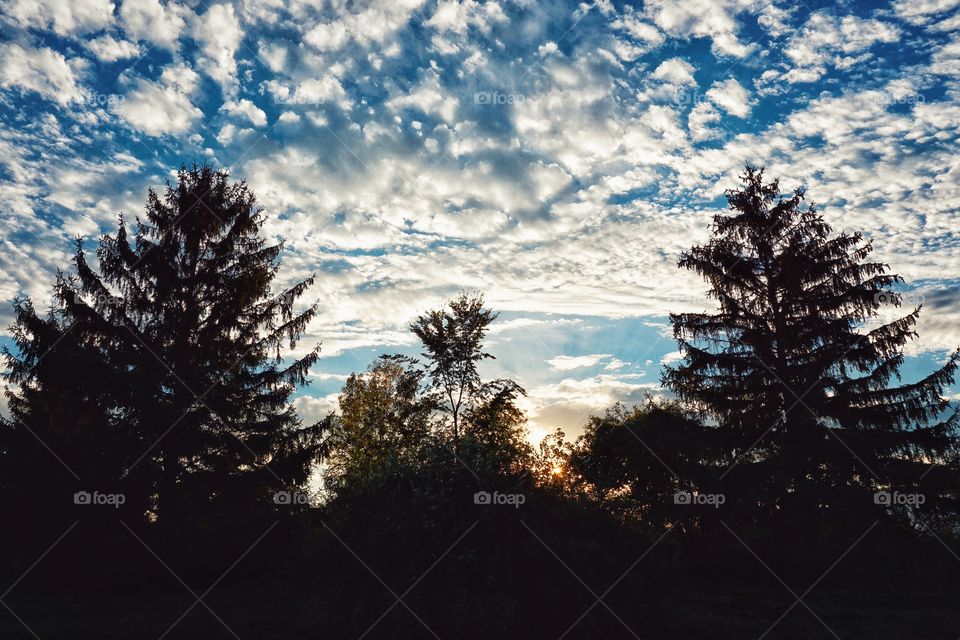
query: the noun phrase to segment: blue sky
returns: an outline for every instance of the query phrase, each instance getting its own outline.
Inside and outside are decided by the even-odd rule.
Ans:
[[[680,251],[705,239],[709,222],[744,162],[763,164],[789,188],[804,186],[836,229],[863,230],[875,241],[876,255],[908,279],[909,293],[926,306],[905,374],[910,379],[935,366],[960,340],[960,237],[958,233],[960,182],[960,0],[894,0],[890,2],[762,2],[751,0],[588,2],[370,0],[366,2],[90,0],[2,0],[0,52],[0,242],[0,292],[5,300],[23,292],[45,302],[55,269],[68,264],[71,237],[111,232],[119,213],[141,213],[147,187],[161,184],[180,163],[208,160],[249,181],[271,218],[267,233],[288,239],[280,280],[287,283],[317,271],[321,314],[303,345],[324,341],[312,387],[296,401],[307,418],[329,411],[345,376],[384,352],[415,352],[408,320],[461,289],[481,289],[502,316],[491,339],[490,374],[514,376],[529,390],[526,406],[536,435],[559,425],[574,433],[586,416],[618,400],[633,401],[658,388],[661,363],[675,356],[666,313],[710,308],[702,282],[675,267]]]

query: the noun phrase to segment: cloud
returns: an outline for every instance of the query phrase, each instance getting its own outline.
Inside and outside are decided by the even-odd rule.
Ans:
[[[669,365],[683,360],[684,358],[682,352],[678,351],[673,351],[663,356],[660,361],[660,365]]]
[[[82,92],[69,62],[62,54],[49,48],[26,48],[14,43],[0,44],[0,88],[18,87],[22,90],[32,91],[63,106],[80,99]]]
[[[662,62],[653,72],[652,77],[679,85],[689,85],[696,86],[696,81],[693,76],[694,68],[690,63],[680,58],[672,58]]]
[[[919,25],[928,24],[937,16],[960,7],[960,0],[896,0],[893,4],[894,11],[901,18],[912,24]]]
[[[319,273],[313,292],[322,309],[304,344],[324,340],[324,360],[412,347],[405,322],[464,287],[484,290],[490,305],[513,318],[491,332],[492,341],[511,345],[496,363],[537,393],[538,418],[545,424],[573,424],[613,399],[638,397],[651,382],[631,363],[657,362],[670,338],[665,313],[711,309],[702,279],[675,266],[678,254],[704,238],[743,162],[762,163],[789,188],[805,186],[837,229],[866,230],[880,258],[926,292],[945,287],[960,258],[954,239],[960,178],[956,131],[960,129],[960,42],[950,1],[924,0],[870,13],[857,6],[814,12],[751,0],[718,0],[702,6],[676,0],[624,4],[440,2],[225,3],[202,5],[151,0],[123,0],[100,30],[79,18],[81,4],[65,3],[72,15],[4,20],[12,35],[0,47],[0,81],[12,125],[0,131],[0,203],[4,223],[0,291],[48,294],[49,274],[64,262],[72,233],[97,234],[114,222],[117,211],[139,211],[146,185],[163,183],[169,163],[206,157],[248,180],[270,217],[266,233],[288,241],[278,277],[282,283]],[[932,354],[959,341],[960,304],[948,295],[923,313],[916,354]],[[603,341],[583,343],[584,332],[638,317],[667,331],[661,343],[623,350],[635,337],[613,332]],[[124,93],[122,103],[99,105],[82,101],[92,91]],[[588,359],[572,369],[557,353]],[[475,95],[502,97],[496,104],[478,104]],[[692,100],[700,85],[707,99]]]
[[[118,40],[109,35],[104,35],[88,42],[87,47],[100,60],[106,62],[114,62],[119,60],[131,58],[140,55],[140,48],[135,44],[122,39]]]
[[[743,118],[749,115],[751,107],[748,92],[734,77],[723,81],[714,83],[706,93],[707,97],[717,106],[732,115]]]
[[[246,120],[255,126],[261,127],[267,124],[267,117],[265,112],[248,99],[243,98],[237,101],[228,101],[221,107],[221,111],[225,112],[235,118],[241,118]]]
[[[810,15],[801,30],[790,37],[786,43],[785,54],[793,67],[782,75],[782,79],[790,84],[814,82],[826,73],[829,67],[847,69],[871,57],[867,51],[877,44],[899,42],[901,35],[900,30],[896,25],[876,19],[866,19],[853,15],[839,17],[827,10],[819,10]]]
[[[498,2],[479,3],[474,0],[440,0],[436,12],[423,24],[442,32],[451,32],[460,36],[465,36],[471,26],[485,33],[489,32],[493,23],[503,22],[507,19]]]
[[[408,23],[413,12],[423,7],[424,0],[397,0],[389,2],[379,2],[371,3],[356,14],[349,10],[353,6],[348,4],[337,4],[330,15],[323,20],[311,25],[303,37],[304,42],[322,52],[336,51],[342,49],[351,42],[363,47],[371,47],[377,45],[386,45],[394,39],[399,31]]]
[[[625,362],[616,358],[612,358],[604,367],[605,370],[610,371],[616,371],[621,369],[629,364]]]
[[[67,2],[56,0],[14,0],[3,7],[6,12],[23,27],[51,29],[60,36],[79,35],[99,31],[111,25],[113,21],[114,4],[109,0],[74,0]]]
[[[312,425],[326,417],[326,416],[339,411],[338,394],[335,393],[320,397],[308,395],[301,395],[293,399],[293,406],[298,416],[304,425]]]
[[[638,55],[652,50],[664,43],[665,37],[657,27],[642,19],[631,6],[627,5],[622,16],[610,24],[612,28],[623,32],[631,38]]]
[[[722,117],[718,110],[709,102],[700,102],[691,111],[688,117],[688,126],[692,139],[696,141],[706,140],[720,135],[720,132],[709,126],[713,123],[721,121]]]
[[[263,87],[273,95],[276,101],[288,105],[311,105],[334,104],[345,110],[350,110],[352,102],[338,78],[329,72],[319,77],[304,79],[293,88],[282,82],[275,80],[269,80],[263,83]]]
[[[312,28],[304,37],[304,41],[320,51],[335,51],[341,49],[347,42],[350,36],[344,23],[342,22],[335,22],[331,23],[321,23]]]
[[[593,354],[581,356],[572,356],[560,355],[546,361],[554,371],[568,371],[579,368],[592,367],[597,365],[606,360],[613,357],[609,354]]]
[[[419,83],[411,87],[402,89],[397,86],[392,92],[391,96],[385,104],[396,113],[405,110],[414,110],[439,117],[448,123],[452,124],[457,110],[459,98],[447,92],[441,85],[439,75],[432,70],[424,74]]]
[[[737,3],[715,0],[708,3],[693,3],[682,0],[652,0],[645,4],[645,13],[660,29],[669,34],[677,36],[687,36],[712,38],[712,51],[717,55],[743,58],[753,51],[755,45],[744,45],[737,36],[738,26],[736,16],[742,9]]]
[[[185,134],[204,113],[192,104],[191,99],[198,87],[198,75],[188,67],[181,64],[166,67],[157,81],[140,80],[136,89],[127,94],[115,110],[129,125],[152,136]]]
[[[567,378],[555,383],[540,385],[528,389],[528,395],[517,403],[527,412],[532,431],[539,435],[561,428],[571,435],[580,434],[590,415],[598,415],[619,401],[629,405],[642,403],[647,393],[658,393],[660,384],[649,382],[639,382],[634,375],[601,374],[596,376],[579,379]]]
[[[177,42],[187,23],[187,19],[192,13],[189,9],[175,2],[162,3],[158,0],[124,0],[120,5],[119,13],[126,35],[135,41],[146,41],[171,50],[177,49]]]
[[[232,95],[236,81],[236,67],[235,55],[243,36],[243,30],[231,4],[218,4],[210,6],[205,14],[195,16],[192,28],[193,37],[201,44],[200,51],[199,66],[209,76],[220,84],[226,92]]]

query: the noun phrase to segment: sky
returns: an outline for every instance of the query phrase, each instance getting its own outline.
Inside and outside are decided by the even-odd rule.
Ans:
[[[925,303],[917,339],[909,346],[905,380],[932,370],[960,341],[960,0],[904,0],[838,3],[740,0],[610,2],[432,0],[171,2],[156,0],[0,0],[0,243],[0,299],[29,294],[43,307],[57,268],[68,268],[73,237],[96,238],[115,229],[118,214],[141,215],[147,187],[162,186],[180,164],[208,161],[249,182],[269,217],[264,233],[287,240],[278,285],[318,274],[309,296],[321,309],[300,348],[322,341],[322,355],[296,405],[305,420],[327,414],[349,372],[363,370],[379,353],[418,352],[408,322],[461,290],[480,290],[500,316],[491,333],[485,375],[514,377],[529,391],[524,403],[535,438],[559,426],[576,435],[589,414],[658,392],[662,364],[678,358],[667,314],[712,309],[703,281],[675,266],[681,252],[705,238],[744,162],[762,165],[789,190],[802,186],[836,230],[861,231],[875,242],[875,256],[906,278],[908,300]],[[0,341],[9,340],[10,306],[0,306]]]

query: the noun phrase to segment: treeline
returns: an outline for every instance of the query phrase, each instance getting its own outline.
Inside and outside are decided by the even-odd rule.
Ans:
[[[529,625],[532,637],[558,626],[556,612],[572,605],[565,562],[603,582],[658,545],[667,551],[646,563],[662,572],[763,574],[759,558],[776,571],[820,574],[842,553],[863,572],[880,562],[889,575],[943,576],[935,557],[956,540],[958,522],[958,418],[944,394],[956,374],[958,353],[920,382],[899,383],[904,347],[913,337],[920,307],[887,324],[877,320],[882,305],[900,305],[899,278],[870,257],[872,246],[860,233],[835,233],[799,190],[789,195],[748,166],[740,188],[727,193],[731,211],[714,216],[710,241],[681,255],[679,266],[702,275],[719,310],[670,316],[683,361],[662,373],[671,400],[650,398],[638,407],[616,406],[592,418],[574,442],[559,432],[532,447],[517,399],[526,393],[515,380],[480,378],[487,331],[496,318],[479,294],[463,293],[409,326],[423,347],[420,358],[386,355],[346,380],[335,415],[304,425],[290,402],[319,358],[319,345],[289,356],[322,302],[303,304],[314,276],[281,290],[273,286],[283,248],[261,237],[264,215],[247,185],[207,166],[192,166],[162,193],[149,192],[144,216],[99,239],[94,262],[79,238],[71,270],[54,278],[55,305],[40,312],[27,297],[15,300],[14,348],[5,350],[8,415],[0,425],[0,487],[4,566],[17,575],[27,559],[53,549],[30,575],[35,583],[113,588],[148,584],[167,569],[179,576],[213,576],[243,557],[238,573],[283,570],[321,593],[345,630],[362,632],[378,608],[345,576],[359,570],[356,555],[409,584],[447,549],[433,579],[444,596],[420,602],[452,633],[462,631],[462,614],[497,609],[503,617],[475,628],[492,634]],[[640,577],[625,580],[647,599],[628,604],[636,620],[658,604]],[[582,623],[584,634],[622,629],[613,618]],[[322,469],[322,501],[312,495],[310,479]],[[384,622],[383,633],[408,628],[409,620]],[[455,552],[447,548],[466,532],[474,539]],[[486,593],[489,600],[477,603],[464,593]]]

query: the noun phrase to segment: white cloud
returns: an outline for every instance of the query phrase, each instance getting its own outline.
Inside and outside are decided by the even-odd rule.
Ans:
[[[291,98],[291,102],[297,104],[317,104],[330,103],[337,104],[344,109],[350,109],[351,102],[339,79],[332,75],[325,75],[318,78],[307,79],[298,84]]]
[[[546,361],[554,371],[567,371],[579,368],[590,367],[596,366],[605,360],[613,357],[609,354],[593,354],[581,356],[572,356],[560,355]]]
[[[228,101],[221,107],[221,111],[225,112],[233,117],[245,119],[255,126],[261,127],[267,124],[267,117],[264,111],[259,108],[251,101],[245,98],[238,101]]]
[[[682,352],[678,351],[673,351],[663,356],[660,361],[660,365],[669,365],[683,360],[683,356]]]
[[[928,71],[947,78],[955,78],[960,77],[960,35],[955,34],[952,40],[943,46],[936,49],[931,56],[931,63]]]
[[[772,37],[776,38],[787,32],[791,29],[789,22],[792,13],[796,11],[797,7],[790,9],[784,9],[771,2],[764,4],[763,8],[757,20],[758,24],[765,28]]]
[[[713,52],[717,55],[730,56],[742,59],[754,50],[755,45],[744,45],[737,36],[738,27],[736,17],[743,7],[737,3],[718,0],[702,3],[690,2],[686,0],[651,0],[645,4],[645,14],[661,29],[672,36],[701,37],[711,38]]]
[[[153,136],[168,134],[182,134],[190,130],[196,120],[203,115],[202,111],[192,104],[191,99],[197,90],[199,78],[193,70],[181,64],[166,67],[158,81],[140,80],[136,88],[125,96],[124,100],[114,110],[131,126]]]
[[[418,84],[408,90],[395,89],[386,104],[389,108],[395,112],[405,109],[414,109],[438,116],[448,123],[453,123],[459,100],[458,96],[449,92],[441,86],[439,77],[434,71],[428,71]]]
[[[186,17],[191,13],[189,9],[175,2],[167,2],[162,4],[159,0],[123,0],[119,12],[127,36],[137,41],[147,41],[174,51],[177,47],[177,41],[186,25]]]
[[[99,59],[105,62],[114,62],[118,60],[127,59],[134,57],[140,54],[140,48],[135,44],[122,39],[118,40],[109,35],[104,35],[87,42],[86,44],[88,48]]]
[[[545,329],[575,325],[580,325],[583,321],[580,319],[557,318],[553,319],[540,319],[534,318],[522,317],[504,321],[499,321],[492,326],[489,331],[489,335],[494,336],[505,333],[524,330],[524,336],[528,332],[530,327],[538,327],[537,332]]]
[[[955,149],[960,119],[956,79],[960,73],[960,43],[951,32],[902,43],[930,59],[891,55],[882,74],[865,73],[867,57],[899,30],[890,11],[867,18],[815,17],[806,44],[787,35],[806,13],[750,0],[717,0],[705,6],[655,0],[643,11],[595,3],[561,53],[553,26],[562,9],[528,3],[508,29],[481,3],[358,3],[248,2],[217,6],[228,27],[204,29],[186,5],[127,0],[116,11],[127,30],[112,29],[84,45],[104,61],[141,55],[157,42],[173,60],[157,80],[153,55],[121,78],[127,100],[114,112],[148,135],[182,134],[182,153],[217,157],[211,137],[234,146],[276,117],[275,144],[261,144],[235,168],[235,176],[247,178],[271,217],[268,232],[288,239],[281,279],[322,272],[311,295],[325,302],[307,342],[324,339],[324,357],[412,342],[403,323],[462,287],[482,289],[495,309],[522,315],[490,335],[515,347],[573,332],[563,319],[531,313],[582,314],[601,326],[612,317],[652,315],[709,308],[701,278],[675,267],[678,253],[704,238],[724,188],[735,186],[735,174],[744,161],[762,162],[790,188],[804,184],[839,228],[864,229],[875,239],[879,256],[911,280],[944,278],[960,261],[953,239],[960,168]],[[136,210],[155,161],[147,158],[121,182],[86,193],[94,168],[75,166],[80,148],[111,154],[128,144],[104,123],[112,120],[106,110],[59,109],[48,103],[46,110],[22,109],[22,129],[0,131],[0,162],[13,181],[0,181],[0,207],[47,244],[68,246],[70,232],[94,233],[119,210]],[[559,352],[604,351],[603,342],[538,350],[532,365],[543,377],[527,383],[535,424],[582,425],[582,418],[619,399],[638,399],[657,384],[637,374],[635,366],[601,353],[543,360]],[[43,53],[0,68],[0,80],[15,105],[17,86],[63,103],[100,67],[47,50],[45,69],[36,68]],[[50,273],[65,252],[33,246],[8,250],[0,271],[0,292],[47,291],[35,273]],[[923,315],[918,353],[956,342],[959,311],[946,302]],[[724,120],[747,116],[766,87],[785,94],[760,119],[737,122],[738,135],[724,133]],[[711,61],[701,38],[721,57],[756,53],[736,74],[756,78],[754,87],[719,77],[733,62]],[[951,27],[941,3],[920,1],[927,32]],[[805,93],[789,83],[813,81],[836,69],[847,69],[859,84],[832,81]],[[521,95],[515,104],[480,107],[472,103],[477,89]],[[51,223],[33,213],[39,199],[79,213]],[[201,96],[199,73],[208,75],[226,88],[221,115],[217,96]],[[691,105],[676,99],[693,94],[694,74],[708,90],[708,101]],[[743,24],[756,18],[767,40],[751,46]],[[432,21],[420,38],[406,37],[410,19]],[[655,367],[661,351],[620,357]],[[249,42],[263,60],[245,67],[242,43]],[[184,34],[202,40],[200,51],[177,50]],[[318,401],[334,407],[332,396],[304,402],[303,411],[318,413]],[[922,101],[909,101],[935,80],[940,85]],[[590,373],[608,374],[583,380],[556,380]]]
[[[627,365],[627,363],[614,357],[603,368],[608,371],[616,371],[621,369]]]
[[[689,85],[696,86],[697,84],[693,76],[695,68],[688,62],[680,58],[673,58],[664,61],[655,69],[652,75],[656,79],[666,81],[678,85]]]
[[[441,32],[451,32],[464,37],[471,26],[478,28],[481,32],[488,32],[493,23],[506,21],[506,17],[497,1],[491,2],[479,3],[474,0],[440,0],[434,13],[424,24]]]
[[[304,35],[304,41],[317,49],[321,51],[333,51],[338,50],[344,46],[349,39],[349,35],[343,22],[334,22],[332,23],[322,23],[317,25]]]
[[[4,10],[22,26],[51,29],[61,36],[68,36],[95,32],[112,25],[114,5],[110,0],[72,0],[68,2],[60,0],[15,0],[10,3],[5,3]]]
[[[233,124],[228,123],[222,127],[216,136],[216,140],[222,145],[229,145],[233,140],[237,132],[237,127]]]
[[[936,16],[955,9],[960,6],[960,0],[896,0],[893,4],[894,10],[898,16],[913,24],[921,25],[929,23]]]
[[[220,84],[227,92],[232,94],[237,83],[235,54],[243,37],[243,30],[235,13],[233,5],[227,4],[212,5],[204,14],[195,16],[192,30],[193,38],[200,43],[200,66],[209,76]]]
[[[339,409],[338,394],[335,393],[320,397],[306,395],[302,395],[295,398],[292,403],[297,415],[305,425],[311,425],[321,420],[331,413],[336,413]]]
[[[394,0],[390,2],[381,2],[371,3],[358,13],[351,13],[352,5],[345,3],[335,5],[335,17],[313,25],[305,33],[304,42],[322,53],[343,49],[351,40],[362,46],[387,45],[409,21],[412,14],[424,4],[424,0]]]
[[[790,84],[814,82],[826,73],[827,67],[848,68],[869,58],[868,50],[876,44],[897,42],[900,38],[900,31],[897,26],[877,19],[864,19],[850,14],[841,18],[826,10],[819,10],[810,15],[802,29],[788,39],[785,50],[786,56],[794,66],[782,77]]]
[[[723,117],[712,104],[708,102],[699,102],[691,111],[688,117],[688,127],[692,138],[696,141],[700,141],[710,139],[718,136],[719,132],[710,127],[710,123],[719,122]]]
[[[748,92],[734,77],[721,82],[715,82],[706,93],[707,97],[717,106],[730,114],[741,118],[748,116],[751,108]]]
[[[650,382],[639,382],[637,374],[602,374],[584,379],[567,378],[557,383],[539,385],[528,389],[528,396],[519,400],[518,405],[528,413],[531,430],[539,434],[552,431],[558,427],[573,435],[580,434],[589,416],[601,414],[607,408],[620,401],[628,405],[641,403],[647,393],[659,392],[659,384]]]
[[[543,57],[550,55],[554,53],[559,49],[556,43],[552,41],[549,41],[539,47],[537,52],[539,56]]]
[[[636,50],[641,54],[659,47],[666,39],[657,27],[645,21],[628,5],[623,15],[611,23],[611,28],[625,33],[637,43]]]
[[[25,48],[15,43],[0,44],[0,87],[7,89],[11,87],[18,87],[23,90],[33,91],[63,106],[82,98],[82,93],[72,69],[66,58],[60,53],[48,48]]]

